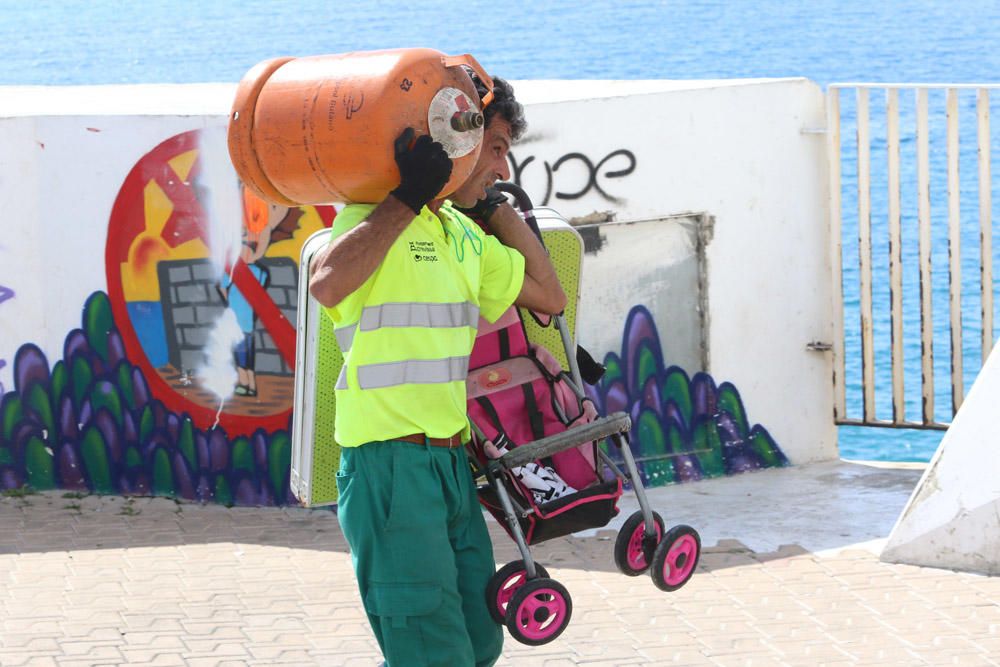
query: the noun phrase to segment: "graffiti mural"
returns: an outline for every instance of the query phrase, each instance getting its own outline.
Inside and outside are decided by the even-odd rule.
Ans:
[[[290,446],[288,431],[292,406],[298,257],[307,236],[333,223],[333,207],[286,208],[267,204],[241,188],[229,164],[224,142],[208,143],[202,130],[172,136],[142,157],[125,178],[111,211],[105,256],[107,291],[94,292],[84,305],[81,327],[66,334],[62,358],[52,364],[35,344],[22,344],[13,361],[14,390],[0,394],[0,488],[61,488],[108,493],[159,495],[240,505],[269,505],[293,502],[288,489]]]
[[[519,161],[511,151],[508,155],[513,183],[523,187],[528,187],[523,183],[530,180],[533,185],[541,180],[540,170],[544,170],[544,195],[535,202],[543,207],[549,205],[552,197],[562,200],[573,200],[581,198],[593,191],[597,193],[606,201],[617,204],[623,203],[623,199],[608,192],[608,184],[602,179],[620,179],[633,173],[637,165],[636,157],[632,151],[625,149],[617,149],[596,160],[583,152],[572,152],[564,154],[553,162],[543,160],[536,162],[536,156],[532,155]],[[562,174],[558,173],[561,167],[574,164],[578,167],[573,170],[563,170]],[[526,179],[525,172],[532,163],[536,165]],[[578,175],[582,167],[583,178]],[[560,189],[553,191],[557,185]]]
[[[599,385],[587,388],[601,415],[621,411],[630,414],[633,425],[630,442],[644,484],[654,486],[740,473],[761,468],[788,465],[788,460],[765,428],[759,425],[750,426],[739,392],[731,383],[725,382],[717,386],[713,378],[705,373],[697,373],[692,377],[677,366],[665,366],[658,333],[652,315],[644,306],[636,306],[631,309],[626,321],[620,354],[608,353],[604,361],[607,370]]]
[[[299,253],[306,237],[331,224],[336,212],[330,207],[288,208],[267,204],[241,188],[228,162],[225,146],[207,142],[202,130],[173,136],[143,155],[125,177],[111,211],[105,251],[106,290],[94,290],[83,305],[80,325],[66,333],[60,357],[28,341],[0,365],[11,367],[14,387],[0,387],[0,489],[33,488],[165,496],[235,505],[276,505],[296,503],[289,490],[290,442]],[[736,387],[699,372],[690,378],[682,369],[664,364],[659,335],[648,310],[636,305],[626,319],[620,353],[606,354],[607,375],[589,392],[602,412],[627,411],[634,422],[632,444],[645,483],[654,486],[788,464],[784,455],[763,426],[750,424]],[[580,196],[592,188],[607,195],[597,178],[615,160],[626,160],[605,176],[619,177],[635,168],[634,158],[617,151],[596,162],[571,153],[545,169],[551,174],[570,160],[594,165],[585,190],[559,190],[556,197]],[[0,308],[16,294],[0,285]]]

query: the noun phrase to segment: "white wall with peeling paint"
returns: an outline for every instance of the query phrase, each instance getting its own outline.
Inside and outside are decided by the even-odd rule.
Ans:
[[[713,218],[713,235],[704,250],[707,368],[718,381],[731,381],[740,391],[750,419],[767,427],[789,459],[796,463],[836,457],[836,431],[832,421],[832,366],[827,355],[805,350],[809,341],[830,341],[832,335],[826,161],[823,135],[802,132],[825,125],[823,95],[816,85],[803,79],[755,81],[642,82],[513,82],[528,110],[529,134],[512,152],[521,182],[538,205],[547,202],[568,218],[609,210],[617,222],[658,219],[689,212]],[[79,326],[81,305],[94,289],[105,289],[104,251],[111,206],[128,171],[148,150],[179,132],[224,124],[235,88],[231,85],[0,88],[0,200],[6,204],[0,224],[0,284],[17,295],[0,303],[0,382],[11,389],[13,355],[22,343],[36,342],[52,360],[60,358],[66,332]],[[587,275],[588,282],[614,286],[619,276],[650,270],[656,256],[620,245],[622,256]],[[603,318],[583,305],[580,340],[620,342],[624,322]],[[628,288],[601,298],[619,298],[626,310],[641,298]],[[663,336],[670,336],[671,322],[665,317],[657,323]],[[687,244],[687,236],[665,234]],[[663,257],[677,249],[663,247]]]

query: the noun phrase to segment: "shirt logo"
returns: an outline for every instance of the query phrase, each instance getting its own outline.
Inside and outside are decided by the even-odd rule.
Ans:
[[[439,261],[439,257],[432,241],[410,241],[408,244],[413,260],[418,263],[435,262]]]

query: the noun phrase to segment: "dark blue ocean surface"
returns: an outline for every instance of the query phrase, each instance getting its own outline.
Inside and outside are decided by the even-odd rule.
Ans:
[[[300,55],[425,45],[450,53],[473,53],[488,70],[508,78],[676,79],[805,76],[825,86],[835,82],[987,82],[1000,80],[1000,1],[791,2],[787,0],[582,3],[578,1],[425,2],[265,2],[258,0],[196,2],[28,2],[0,0],[0,85],[45,84],[237,82],[255,62],[279,55]],[[935,368],[939,419],[948,419],[947,251],[943,137],[943,95],[932,96],[932,203],[934,207]],[[857,314],[857,251],[849,243],[857,237],[855,174],[849,158],[844,166],[845,288],[850,413],[860,414]],[[928,460],[941,434],[881,429],[841,428],[841,454],[850,458]],[[904,298],[910,314],[917,314],[912,92],[901,96],[903,154]],[[965,220],[978,220],[974,125],[975,92],[962,95],[962,215]],[[886,278],[875,276],[877,371],[882,387],[888,387],[888,290]],[[909,315],[906,324],[907,418],[919,419],[919,323]],[[967,386],[978,368],[978,300],[962,301]],[[884,164],[873,173],[876,268],[886,255]],[[972,295],[978,290],[978,236],[972,225],[963,239],[963,281]],[[884,95],[873,94],[872,157],[885,163]],[[853,91],[844,102],[844,157],[853,152]],[[878,417],[892,415],[887,388],[878,394]],[[998,132],[993,130],[994,182],[1000,175]],[[1000,91],[994,91],[993,118],[999,118]],[[1000,220],[1000,196],[995,196],[993,220]]]
[[[478,2],[474,1],[346,2],[339,0],[281,2],[217,0],[205,3],[153,0],[144,2],[0,0],[0,43],[4,58],[0,84],[68,84],[237,81],[255,62],[278,55],[301,55],[408,46],[429,46],[449,53],[472,52],[488,69],[508,78],[703,78],[806,76],[822,84],[838,81],[974,81],[995,79],[1000,65],[1000,3],[993,1],[819,1],[759,0],[585,3],[578,0]]]

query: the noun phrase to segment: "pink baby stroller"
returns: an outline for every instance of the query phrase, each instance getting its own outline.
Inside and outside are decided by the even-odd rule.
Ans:
[[[662,517],[650,509],[628,440],[631,422],[627,413],[617,413],[601,417],[584,394],[578,353],[585,362],[591,384],[600,378],[601,367],[575,346],[563,316],[555,316],[550,324],[533,315],[544,327],[554,323],[564,348],[568,372],[546,348],[529,343],[525,325],[514,306],[492,326],[482,320],[471,358],[468,382],[468,411],[475,435],[469,449],[476,478],[485,480],[479,487],[479,500],[512,536],[523,558],[500,567],[487,586],[486,599],[491,616],[523,644],[540,645],[554,640],[567,627],[573,610],[569,592],[533,560],[528,545],[587,529],[603,527],[619,512],[617,505],[626,480],[630,481],[641,509],[627,519],[617,537],[614,550],[615,565],[625,574],[633,577],[649,570],[656,587],[669,592],[682,587],[694,573],[700,553],[700,539],[696,530],[683,524],[665,531]],[[514,196],[527,224],[542,239],[529,199],[520,188],[502,182],[496,187]],[[598,444],[605,439],[622,455],[624,472]]]

